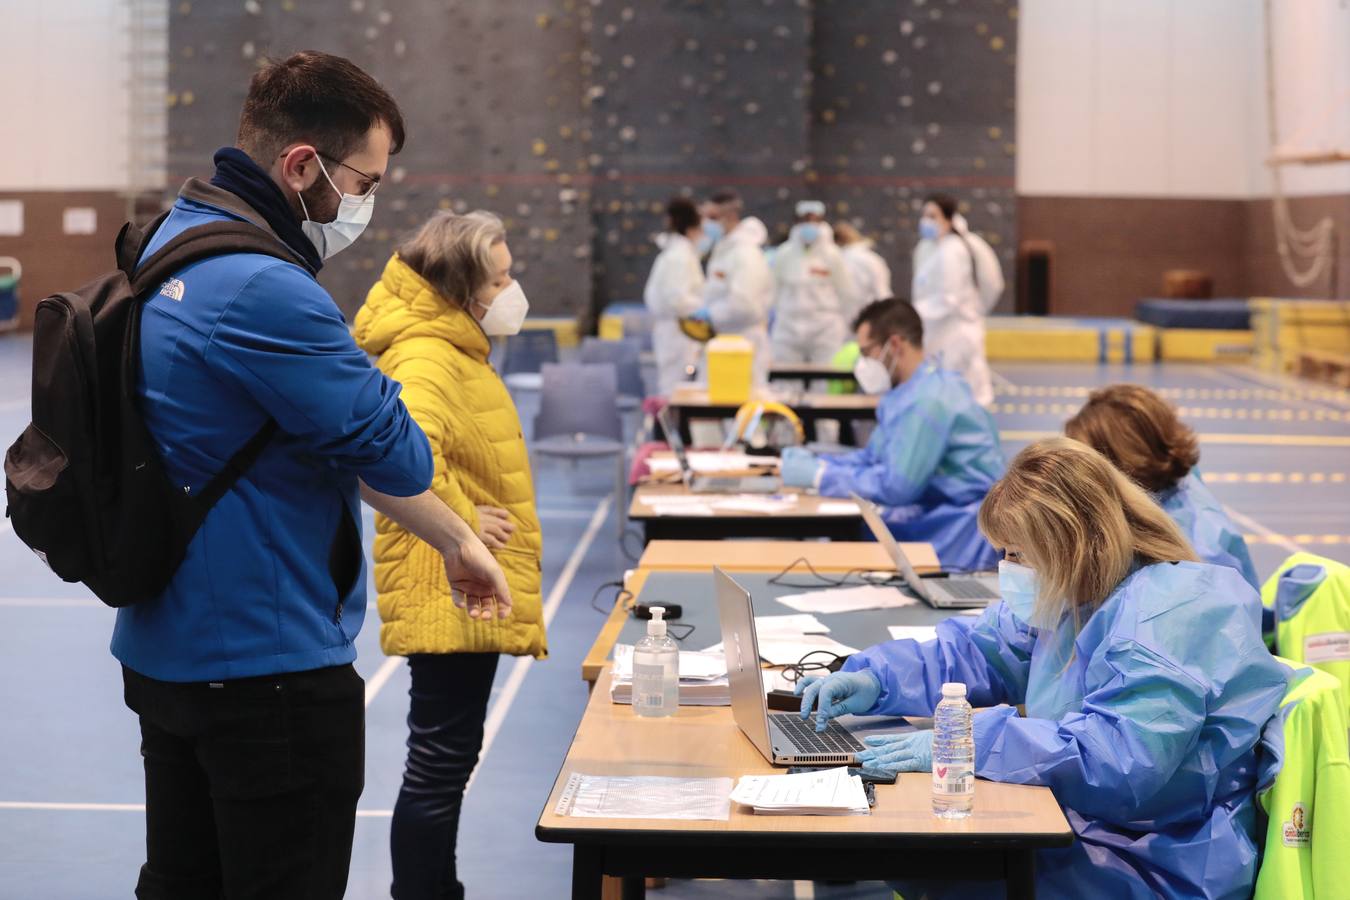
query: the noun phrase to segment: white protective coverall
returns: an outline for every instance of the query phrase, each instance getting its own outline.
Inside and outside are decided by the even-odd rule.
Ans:
[[[844,260],[854,280],[858,298],[858,307],[849,318],[849,325],[860,309],[873,301],[892,297],[891,272],[886,262],[875,250],[872,242],[867,240],[853,242],[841,250]]]
[[[687,367],[696,364],[702,349],[700,344],[685,336],[679,325],[679,319],[696,313],[703,307],[705,281],[696,246],[684,235],[667,232],[658,236],[656,242],[661,250],[654,263],[644,289],[644,302],[653,319],[653,350],[656,364],[659,395],[668,396],[679,383],[687,380]]]
[[[795,226],[788,240],[778,250],[774,257],[773,272],[777,284],[772,348],[775,361],[785,363],[829,363],[848,339],[849,315],[858,308],[855,283],[828,223],[820,222],[818,238],[808,247],[800,237],[802,223]]]
[[[964,376],[978,404],[988,406],[994,399],[991,377],[985,354],[985,320],[982,303],[974,278],[971,252],[958,234],[950,233],[932,241],[921,241],[915,252],[912,302],[923,323],[925,352],[941,358],[943,367]]]
[[[754,350],[753,378],[756,385],[766,384],[770,360],[767,322],[774,295],[773,278],[763,251],[768,231],[758,218],[748,217],[743,219],[714,246],[708,263],[704,300],[717,335],[738,334],[749,340]]]

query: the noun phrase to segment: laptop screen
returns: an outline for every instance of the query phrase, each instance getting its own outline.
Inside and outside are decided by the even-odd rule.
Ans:
[[[658,412],[657,417],[668,443],[675,455],[682,473],[689,474],[691,470],[685,447],[682,440],[678,427],[670,410],[669,406],[665,406]]]
[[[909,587],[923,599],[930,600],[928,585],[920,578],[882,518],[876,506],[853,492],[850,497],[859,505],[864,520],[879,543],[884,547]]]
[[[737,725],[768,761],[774,758],[769,736],[767,703],[762,676],[750,593],[719,568],[714,567],[716,594],[731,696],[733,717]]]

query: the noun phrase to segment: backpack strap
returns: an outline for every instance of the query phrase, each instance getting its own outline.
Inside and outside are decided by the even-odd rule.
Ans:
[[[134,274],[130,277],[133,293],[139,296],[161,284],[175,273],[188,265],[212,257],[245,253],[261,254],[299,265],[309,271],[301,259],[280,241],[255,225],[239,221],[219,221],[190,228],[177,235],[142,263],[135,267]]]
[[[195,514],[204,520],[206,514],[245,473],[256,461],[266,446],[277,432],[278,426],[274,419],[269,418],[265,424],[226,462],[224,466],[204,487],[194,499]]]
[[[143,229],[131,222],[125,223],[117,236],[114,249],[118,268],[126,274],[129,279],[133,276],[137,263],[141,258],[147,245],[170,214],[171,210],[165,210]]]

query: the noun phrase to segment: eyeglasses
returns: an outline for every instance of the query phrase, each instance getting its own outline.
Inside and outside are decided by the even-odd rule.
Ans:
[[[341,167],[346,168],[362,177],[370,186],[360,193],[363,198],[374,193],[381,183],[381,176],[368,174],[330,155],[316,149],[316,153],[323,158],[335,163]]]
[[[363,199],[373,194],[381,183],[381,176],[366,173],[316,148],[315,151],[318,156],[340,167],[346,168],[360,176],[363,180],[363,184],[358,186],[363,189],[358,193]],[[286,156],[285,152],[279,156]]]

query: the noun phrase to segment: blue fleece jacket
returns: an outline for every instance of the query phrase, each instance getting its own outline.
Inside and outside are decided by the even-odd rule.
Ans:
[[[309,272],[295,264],[256,254],[233,254],[189,265],[164,284],[144,307],[139,388],[143,415],[171,478],[187,491],[199,491],[270,417],[280,428],[259,459],[209,513],[168,589],[159,598],[118,610],[111,651],[123,664],[144,675],[165,681],[213,681],[305,670],[352,662],[366,607],[366,575],[360,535],[359,478],[383,493],[409,497],[428,489],[434,468],[428,441],[399,399],[399,386],[381,374],[356,345],[336,304]],[[152,253],[189,226],[242,217],[201,199],[208,189],[192,194],[186,188],[145,252]]]

